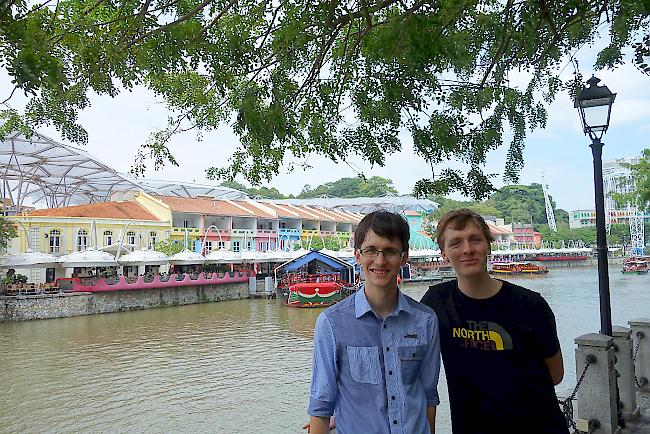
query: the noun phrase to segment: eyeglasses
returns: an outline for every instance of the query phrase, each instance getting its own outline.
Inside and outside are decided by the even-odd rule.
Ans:
[[[392,248],[389,248],[381,250],[373,247],[364,248],[359,250],[360,254],[365,257],[378,257],[381,252],[386,260],[394,260],[403,256],[404,252],[400,250]]]

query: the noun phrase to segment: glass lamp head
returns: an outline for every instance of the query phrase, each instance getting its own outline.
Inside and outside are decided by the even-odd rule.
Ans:
[[[593,75],[586,83],[590,86],[581,90],[577,96],[574,103],[574,107],[578,109],[582,124],[584,133],[593,139],[600,139],[608,129],[611,112],[611,108],[617,94],[611,92],[607,86],[598,86],[600,80]]]

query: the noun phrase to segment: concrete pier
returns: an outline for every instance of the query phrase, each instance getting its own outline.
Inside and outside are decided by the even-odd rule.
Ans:
[[[626,427],[621,432],[621,434],[650,434],[650,393],[637,393],[637,403],[640,409],[640,417],[634,421],[628,421]]]

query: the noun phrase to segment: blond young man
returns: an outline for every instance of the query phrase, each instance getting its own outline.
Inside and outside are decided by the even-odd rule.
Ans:
[[[439,320],[442,357],[445,367],[450,401],[453,434],[500,434],[514,432],[524,432],[528,434],[568,434],[566,423],[558,404],[554,388],[562,380],[564,369],[553,313],[544,299],[537,293],[516,285],[492,278],[487,272],[487,260],[493,239],[488,226],[479,215],[467,209],[450,211],[439,220],[437,228],[437,241],[444,258],[450,262],[457,274],[457,279],[430,287],[421,302],[435,310]]]

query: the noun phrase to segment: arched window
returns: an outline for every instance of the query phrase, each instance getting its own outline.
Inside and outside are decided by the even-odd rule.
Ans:
[[[105,246],[112,245],[113,243],[113,235],[112,231],[108,230],[106,232],[105,230],[103,234],[104,240],[104,244]]]
[[[87,231],[83,229],[79,229],[77,233],[77,239],[76,250],[79,251],[84,251],[87,249],[88,245],[88,233]]]
[[[135,239],[136,235],[134,231],[128,231],[126,234],[126,243],[131,245],[135,245]]]
[[[49,238],[49,253],[56,254],[56,253],[60,253],[61,235],[61,234],[60,230],[56,229],[51,229],[48,234]]]
[[[157,232],[155,231],[150,231],[149,236],[149,247],[150,249],[154,249],[157,242]]]

